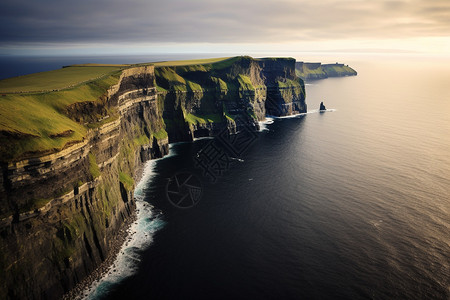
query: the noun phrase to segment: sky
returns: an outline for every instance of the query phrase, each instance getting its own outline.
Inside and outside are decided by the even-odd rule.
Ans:
[[[80,55],[167,53],[208,53],[287,52],[410,53],[424,53],[436,55],[450,55],[450,0],[251,0],[207,0],[203,1],[195,0],[120,0],[56,0],[2,0],[0,4],[0,55]]]

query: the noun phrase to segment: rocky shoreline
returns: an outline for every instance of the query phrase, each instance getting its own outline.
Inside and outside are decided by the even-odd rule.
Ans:
[[[91,286],[94,282],[101,280],[108,272],[116,259],[123,245],[130,239],[129,236],[130,232],[129,231],[130,226],[137,220],[137,214],[136,209],[131,216],[122,225],[120,229],[111,244],[111,249],[108,257],[89,275],[80,282],[72,289],[64,295],[61,299],[63,300],[82,299],[89,295],[92,291]]]
[[[122,225],[119,231],[112,242],[109,256],[89,275],[80,282],[72,289],[70,291],[63,295],[62,300],[82,299],[88,296],[92,291],[92,284],[102,279],[110,270],[124,244],[130,241],[130,234],[129,230],[132,224],[137,221],[137,215],[138,209],[135,209],[132,214]],[[138,184],[142,179],[146,163],[146,162],[137,167],[135,171],[135,180]],[[134,201],[136,201],[135,197]]]

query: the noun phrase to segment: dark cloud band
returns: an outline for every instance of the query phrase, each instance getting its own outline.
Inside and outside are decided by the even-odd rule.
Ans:
[[[316,1],[283,1],[267,0],[257,1],[235,0],[223,1],[211,0],[207,1],[183,0],[150,1],[138,0],[127,1],[105,0],[90,1],[44,0],[39,1],[3,0],[0,5],[0,46],[19,43],[69,43],[134,42],[176,42],[243,43],[272,42],[353,38],[388,38],[442,36],[447,36],[450,31],[450,2],[446,0],[418,0],[378,1],[350,0],[334,1],[330,0]]]

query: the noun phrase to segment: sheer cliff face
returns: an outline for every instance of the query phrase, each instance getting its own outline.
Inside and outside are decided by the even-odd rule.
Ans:
[[[235,122],[246,122],[257,128],[258,122],[265,119],[266,114],[281,116],[306,112],[304,82],[295,75],[295,59],[254,59],[250,57],[236,57],[215,65],[172,67],[161,67],[156,69],[156,80],[159,87],[159,96],[164,99],[164,118],[171,141],[190,140],[194,137],[206,135],[213,135],[225,127],[231,131],[240,125]]]
[[[0,222],[0,298],[57,298],[95,269],[109,254],[112,241],[123,223],[133,215],[135,204],[132,193],[134,170],[149,158],[162,156],[168,152],[168,139],[154,134],[164,129],[155,89],[153,67],[145,67],[125,70],[117,86],[111,87],[106,96],[111,107],[119,112],[116,120],[90,130],[84,141],[55,154],[24,161],[15,162],[3,167],[1,202],[3,216],[9,212],[10,216],[4,217]],[[29,203],[37,199],[47,204],[29,212]]]
[[[168,141],[192,140],[195,136],[213,135],[226,128],[231,132],[236,132],[243,121],[258,128],[258,121],[264,120],[266,114],[287,115],[306,111],[305,97],[303,81],[295,76],[295,59],[266,59],[256,60],[249,57],[238,57],[213,65],[154,68],[150,66],[132,68],[124,70],[117,85],[112,86],[103,94],[101,102],[81,102],[67,107],[67,115],[74,120],[87,126],[88,132],[83,141],[72,145],[56,153],[1,165],[0,188],[0,298],[20,298],[51,299],[59,297],[96,268],[111,253],[111,243],[124,222],[131,219],[135,208],[133,194],[135,173],[146,160],[168,154]],[[93,116],[103,116],[108,121],[103,124]]]
[[[305,88],[303,80],[297,77],[295,71],[295,59],[269,59],[271,58],[260,61],[263,67],[263,72],[266,78],[265,83],[267,87],[267,100],[265,104],[267,114],[277,116],[283,116],[307,112],[306,111],[307,109],[305,101]]]

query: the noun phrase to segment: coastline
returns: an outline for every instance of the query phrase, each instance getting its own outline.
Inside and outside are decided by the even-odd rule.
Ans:
[[[88,296],[92,291],[92,285],[95,283],[100,281],[108,272],[113,265],[123,246],[126,242],[130,240],[131,233],[129,230],[131,226],[137,219],[137,209],[133,211],[132,216],[125,221],[122,225],[117,234],[112,242],[111,246],[111,250],[107,258],[95,269],[86,277],[81,281],[74,286],[70,291],[63,295],[62,300],[78,299],[82,299]]]
[[[139,209],[136,207],[131,216],[121,226],[111,245],[111,250],[107,258],[95,269],[86,277],[78,283],[68,292],[63,295],[62,300],[83,299],[89,296],[93,291],[95,283],[99,283],[101,279],[111,272],[110,270],[124,246],[126,246],[126,242],[130,241],[132,236],[131,225],[138,220],[137,214]],[[150,159],[138,167],[135,171],[135,179],[137,183],[136,187],[140,184],[143,178],[147,163],[153,159]],[[136,196],[133,200],[137,201]]]
[[[134,199],[136,203],[136,207],[131,217],[122,226],[113,242],[110,253],[107,259],[100,264],[94,271],[80,282],[70,291],[64,295],[62,299],[94,299],[101,298],[106,295],[111,287],[135,273],[139,267],[140,255],[139,251],[148,247],[153,241],[153,233],[163,227],[165,223],[162,217],[162,213],[154,209],[152,205],[143,199],[146,187],[154,175],[153,169],[156,161],[171,156],[167,154],[163,158],[149,159],[143,165],[136,169],[135,178],[138,178],[134,191]]]

